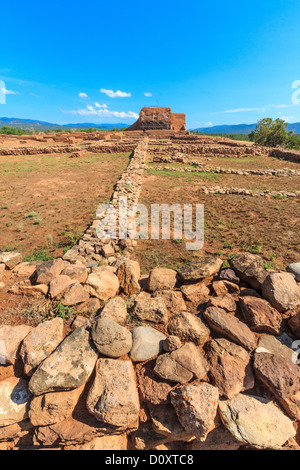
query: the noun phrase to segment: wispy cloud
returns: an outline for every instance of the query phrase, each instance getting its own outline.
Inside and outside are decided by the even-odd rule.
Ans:
[[[152,93],[150,92],[145,92],[144,95],[146,97],[152,97]]]
[[[14,91],[6,89],[7,88],[1,88],[1,92],[5,95],[17,95],[20,93],[15,91]]]
[[[100,104],[96,102],[94,104],[95,107],[100,108],[107,108],[107,105],[105,104]]]
[[[105,108],[100,108],[95,106],[95,107],[91,105],[87,105],[87,107],[83,109],[71,110],[69,111],[60,109],[65,114],[69,114],[85,116],[99,116],[106,117],[111,118],[109,117],[126,118],[131,118],[138,119],[139,115],[137,113],[130,111],[125,112],[123,111],[112,111],[107,109],[107,107]]]
[[[268,104],[270,105],[265,105],[261,107],[245,108],[239,108],[226,110],[212,113],[210,114],[224,114],[231,113],[250,112],[259,112],[264,113],[269,109],[273,108],[277,109],[284,108],[288,108],[294,106],[293,104]]]
[[[79,93],[78,97],[79,95],[79,97],[84,99],[88,98],[88,95],[85,93]]]
[[[114,92],[113,90],[105,89],[101,88],[101,93],[103,93],[107,95],[108,97],[112,98],[123,97],[131,97],[131,93],[121,92],[123,91],[118,90]]]

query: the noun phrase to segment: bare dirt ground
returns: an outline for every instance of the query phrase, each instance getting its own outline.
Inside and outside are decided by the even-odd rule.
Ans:
[[[28,256],[36,249],[44,249],[54,256],[61,256],[64,247],[71,246],[76,243],[93,219],[98,205],[109,200],[113,187],[128,164],[130,153],[105,155],[101,154],[89,154],[76,158],[71,158],[66,154],[23,156],[0,156],[0,250],[5,251],[15,248],[23,250],[24,254]]]
[[[299,199],[257,197],[234,195],[205,195],[201,188],[207,186],[233,187],[250,189],[254,191],[263,190],[281,190],[292,191],[299,190],[299,176],[283,177],[260,175],[250,175],[246,176],[208,173],[185,173],[152,169],[159,167],[149,159],[149,168],[145,174],[140,202],[147,205],[164,203],[171,204],[205,204],[205,241],[203,249],[195,252],[186,250],[184,240],[164,240],[159,243],[155,240],[139,241],[137,255],[145,273],[156,265],[175,268],[197,257],[214,254],[218,254],[225,259],[240,251],[247,251],[259,254],[265,259],[267,268],[284,268],[290,263],[299,259],[300,247],[300,214]],[[211,167],[251,169],[299,169],[299,164],[268,157],[254,157],[240,158],[213,158],[204,164]],[[162,167],[187,167],[181,163],[167,165],[163,162]]]

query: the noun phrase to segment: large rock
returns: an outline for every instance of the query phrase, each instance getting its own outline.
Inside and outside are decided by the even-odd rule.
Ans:
[[[168,318],[168,311],[163,300],[159,297],[154,298],[140,298],[136,300],[132,313],[141,321],[147,321],[155,323],[166,323]]]
[[[296,432],[290,419],[285,416],[273,403],[261,397],[249,396],[241,394],[227,401],[220,401],[219,408],[222,421],[226,427],[238,441],[245,443],[260,449],[277,449],[284,445],[287,440],[295,436]]]
[[[21,378],[11,377],[0,382],[0,428],[3,426],[8,426],[22,421],[28,417],[28,411],[31,398],[31,395],[28,389],[28,382]]]
[[[296,337],[300,339],[300,310],[299,313],[295,314],[293,317],[289,319],[288,323],[289,327],[291,330],[296,336]]]
[[[23,262],[19,264],[14,268],[13,269],[13,274],[17,275],[18,278],[30,278],[35,271],[37,266],[42,263],[38,261],[33,261],[35,262]]]
[[[223,261],[219,258],[215,257],[209,257],[187,264],[178,270],[178,272],[183,281],[187,281],[187,282],[200,280],[201,279],[212,275],[217,273],[220,269],[222,265]]]
[[[108,268],[104,269],[100,272],[93,273],[89,275],[86,282],[87,286],[86,286],[89,293],[93,296],[105,301],[113,297],[117,294],[119,287],[119,281],[116,275],[112,271],[112,270]]]
[[[6,268],[11,270],[12,269],[23,261],[23,256],[20,252],[14,251],[10,251],[12,252],[1,252],[0,255],[0,263],[1,263],[5,264]]]
[[[194,343],[186,343],[184,346],[168,354],[164,354],[157,359],[154,371],[157,375],[166,380],[179,383],[187,383],[194,377],[201,380],[206,374],[208,370],[208,365],[200,349],[196,347]]]
[[[209,296],[210,292],[209,288],[202,282],[197,283],[184,285],[181,288],[181,290],[184,295],[186,299],[192,302],[201,302],[207,300]]]
[[[272,308],[270,304],[265,300],[250,296],[245,296],[240,298],[240,306],[245,320],[249,327],[254,331],[262,333],[278,334],[279,333],[282,321],[282,317],[281,316],[276,309]]]
[[[154,294],[155,297],[158,296],[163,300],[167,308],[172,314],[177,313],[184,311],[186,311],[186,305],[184,300],[183,295],[180,291],[168,290],[165,290],[161,291],[156,291]]]
[[[180,423],[182,424],[186,431],[196,436],[197,439],[201,441],[205,441],[207,435],[211,428],[212,428],[217,411],[219,399],[218,389],[207,383],[201,383],[197,385],[189,385],[177,388],[171,392],[171,401],[174,407]]]
[[[139,278],[140,280],[140,267],[138,262],[124,258],[118,267],[117,274],[121,287],[126,295],[130,296],[138,294],[140,291]]]
[[[32,276],[32,281],[37,284],[48,284],[55,278],[60,275],[65,266],[65,262],[60,258],[44,262],[38,266],[37,266],[36,270]]]
[[[181,339],[185,341],[191,341],[199,345],[203,345],[209,338],[210,331],[201,320],[201,319],[194,315],[188,312],[182,312],[182,313],[174,315],[170,320],[168,324],[168,330],[169,334],[177,336]]]
[[[235,312],[236,310],[236,303],[232,296],[230,294],[226,294],[226,295],[215,297],[211,297],[208,302],[207,306],[217,307],[225,310],[228,312]]]
[[[49,289],[49,294],[52,299],[60,295],[61,294],[74,282],[69,276],[65,275],[60,275],[54,279],[50,282]]]
[[[101,313],[101,318],[106,319],[112,320],[118,323],[125,323],[127,319],[127,306],[125,301],[120,297],[115,297],[111,299],[105,304],[105,305]]]
[[[31,423],[35,426],[46,426],[58,423],[70,417],[71,416],[84,389],[84,385],[80,387],[70,391],[63,392],[49,393],[42,395],[33,398],[30,405],[29,416]]]
[[[290,416],[300,421],[300,368],[291,362],[278,356],[265,352],[255,353],[254,366],[255,373],[257,377],[275,396]]]
[[[294,262],[296,263],[291,263],[291,264],[287,266],[286,270],[294,275],[296,280],[300,282],[300,262]]]
[[[79,451],[100,451],[111,450],[122,451],[127,450],[127,433],[122,433],[124,434],[119,434],[97,437],[90,441],[80,445],[66,446],[64,447],[64,451],[74,450]]]
[[[24,325],[16,326],[2,325],[0,328],[0,364],[14,364],[19,356],[20,348],[21,344],[23,340],[28,334],[32,329],[32,327]]]
[[[130,332],[126,328],[111,320],[100,317],[96,321],[93,326],[92,333],[92,338],[95,345],[98,351],[102,354],[109,357],[116,358],[120,357],[127,354],[131,350],[132,344],[132,337]]]
[[[258,350],[270,353],[283,358],[289,361],[292,361],[294,350],[290,347],[285,344],[279,339],[272,335],[263,335],[259,338],[258,345]]]
[[[177,280],[177,272],[171,269],[163,268],[156,268],[152,269],[148,278],[147,288],[151,293],[157,290],[172,289],[175,287]]]
[[[51,355],[42,362],[31,378],[29,385],[30,391],[35,395],[39,395],[51,392],[68,390],[72,390],[81,386],[87,381],[93,371],[98,355],[93,346],[89,336],[89,332],[82,328],[78,328],[66,338]]]
[[[236,317],[219,308],[215,307],[208,307],[205,311],[203,316],[211,328],[220,334],[225,336],[249,350],[255,349],[256,344],[256,340],[255,336],[249,328]]]
[[[110,359],[99,359],[97,364],[95,380],[89,392],[87,400],[87,407],[90,413],[94,415],[99,421],[116,426],[127,428],[137,421],[140,409],[138,393],[136,385],[135,374],[131,361],[118,361]]]
[[[217,387],[222,397],[231,398],[238,394],[242,391],[254,388],[254,376],[248,352],[240,346],[230,342],[223,338],[210,341],[207,357],[210,367],[210,373],[213,385]]]
[[[55,319],[42,323],[35,328],[31,330],[23,341],[20,352],[24,366],[24,371],[26,375],[32,375],[36,367],[47,357],[53,352],[63,339],[63,333],[64,327],[62,318],[55,318]]]
[[[264,261],[260,256],[246,252],[244,253],[238,253],[235,257],[231,259],[230,263],[232,267],[240,279],[247,282],[255,289],[259,289],[264,281],[267,275],[267,271],[264,267]]]
[[[300,304],[300,289],[295,280],[293,275],[289,273],[270,273],[266,278],[262,286],[262,292],[265,299],[269,301],[272,306],[280,312],[283,312],[289,309],[292,309]]]
[[[131,359],[135,362],[142,362],[151,359],[159,354],[162,350],[162,346],[163,342],[166,337],[164,334],[150,327],[141,326],[136,328],[132,332],[132,348],[130,354]]]
[[[89,295],[88,293],[81,284],[77,281],[73,281],[66,289],[65,291],[62,299],[62,303],[67,306],[73,306],[81,303],[86,302],[89,300]]]
[[[154,405],[165,404],[170,401],[169,394],[172,389],[172,385],[168,381],[164,380],[159,377],[154,373],[153,369],[155,365],[155,361],[151,360],[144,364],[137,364],[136,367],[137,376],[139,392],[142,400],[145,402],[150,403]]]
[[[62,275],[66,275],[67,276],[73,280],[76,280],[84,284],[88,276],[88,270],[84,264],[80,262],[76,262],[78,263],[72,265],[68,265],[62,272]]]
[[[201,442],[196,439],[192,441],[188,448],[193,451],[207,450],[212,451],[218,451],[237,450],[242,447],[242,443],[234,438],[233,436],[224,426],[220,425],[211,430],[208,434],[204,442]]]
[[[150,412],[154,431],[171,439],[174,441],[189,441],[193,438],[193,434],[186,431],[179,421],[176,413],[174,407],[170,404],[165,405],[150,406]]]

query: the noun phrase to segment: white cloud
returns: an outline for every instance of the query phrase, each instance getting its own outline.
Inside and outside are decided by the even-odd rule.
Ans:
[[[287,122],[288,122],[296,118],[293,116],[280,116],[280,120],[281,119]]]
[[[85,98],[83,99],[88,98],[88,95],[85,93],[79,93],[79,95],[77,95],[81,98]]]
[[[11,91],[13,90],[8,90],[5,88],[1,88],[1,92],[5,95],[19,95],[19,92]]]
[[[152,93],[150,92],[145,92],[144,95],[146,97],[152,97]]]
[[[125,111],[118,112],[120,111],[111,111],[106,108],[96,108],[90,105],[89,104],[86,108],[82,109],[68,111],[62,110],[60,111],[66,114],[72,114],[84,116],[101,116],[108,117],[127,118],[131,118],[138,119],[139,115],[136,113],[131,111],[123,112]]]
[[[115,92],[111,90],[101,88],[101,93],[103,93],[110,97],[110,98],[123,97],[131,97],[131,93],[121,92],[123,91],[118,90]]]
[[[261,112],[265,112],[266,110],[266,108],[238,108],[236,109],[232,109],[219,112],[220,113],[232,113],[245,112],[256,111]]]
[[[107,108],[107,105],[105,104],[100,104],[96,102],[93,104],[98,108]]]

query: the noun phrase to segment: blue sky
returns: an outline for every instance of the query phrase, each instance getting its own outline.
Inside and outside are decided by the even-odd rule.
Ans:
[[[208,125],[252,123],[263,117],[284,117],[290,122],[300,122],[300,0],[264,0],[247,2],[235,1],[212,1],[192,0],[185,2],[174,0],[144,2],[133,0],[108,2],[91,0],[85,3],[74,0],[43,2],[32,0],[27,2],[16,0],[12,3],[6,2],[1,5],[1,27],[0,78],[5,84],[6,105],[0,104],[0,116],[36,119],[57,123],[82,122],[133,122],[141,107],[149,105],[171,106],[173,112],[186,112],[188,128],[201,127]],[[292,93],[298,91],[298,99],[292,103]]]

